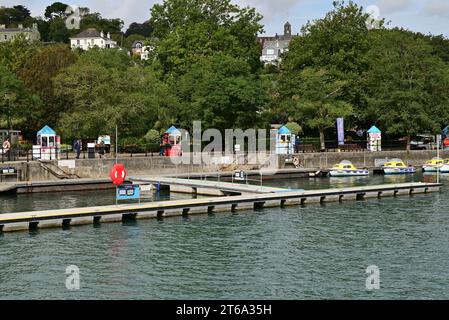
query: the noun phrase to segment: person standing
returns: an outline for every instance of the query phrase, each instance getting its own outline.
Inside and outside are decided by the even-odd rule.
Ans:
[[[74,149],[76,153],[76,159],[79,159],[80,158],[81,148],[81,140],[79,139],[77,139],[74,144]]]
[[[5,154],[8,161],[12,160],[10,158],[10,156],[11,144],[9,140],[9,137],[7,137],[4,141],[2,145],[3,153],[4,154]]]
[[[443,149],[445,150],[449,150],[449,137],[446,137],[443,141]]]

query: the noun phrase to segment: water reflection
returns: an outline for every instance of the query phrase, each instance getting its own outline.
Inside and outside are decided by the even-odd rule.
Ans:
[[[448,189],[444,188],[442,193],[330,204],[326,206],[313,205],[219,214],[157,220],[149,220],[78,227],[67,230],[41,230],[30,233],[0,234],[0,298],[9,299],[314,299],[358,298],[367,299],[449,299],[447,272],[449,268],[449,246],[445,245],[449,241],[447,212],[449,212]],[[92,205],[109,204],[114,201],[114,193],[98,191],[93,197],[91,192],[50,195],[40,194],[1,198],[9,204],[9,208],[60,207],[70,204]],[[296,179],[263,183],[301,189],[347,187],[361,184],[381,184],[390,181],[423,181],[423,175],[393,177],[373,176],[366,179]],[[375,292],[365,291],[366,267],[374,263],[382,270],[382,289]],[[70,293],[65,287],[65,268],[72,264],[78,265],[81,272],[82,290]],[[160,194],[156,199],[183,197],[190,195]]]

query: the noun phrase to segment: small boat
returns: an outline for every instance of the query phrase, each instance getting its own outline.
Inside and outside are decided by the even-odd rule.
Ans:
[[[443,166],[444,162],[444,160],[440,158],[433,158],[433,159],[426,162],[427,163],[423,165],[423,171],[426,172],[438,172],[441,167]]]
[[[406,166],[404,162],[400,159],[393,159],[387,162],[382,166],[384,174],[388,175],[393,174],[412,174],[416,173],[416,169],[412,166]]]
[[[369,170],[365,169],[358,169],[349,161],[345,160],[333,166],[330,170],[329,175],[332,177],[343,177],[362,176],[368,176],[369,174]]]
[[[445,173],[443,174],[449,173],[449,159],[445,159],[444,162],[445,163],[441,166],[440,171],[440,173]]]

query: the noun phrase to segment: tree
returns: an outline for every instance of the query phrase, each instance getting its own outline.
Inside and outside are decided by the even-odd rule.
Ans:
[[[153,27],[149,21],[146,21],[142,23],[137,23],[135,22],[131,23],[127,30],[125,34],[126,38],[132,35],[139,35],[145,38],[146,38],[150,37],[153,31]]]
[[[447,112],[449,105],[449,98],[447,94],[449,87],[449,65],[443,62],[440,57],[432,54],[433,50],[432,46],[424,39],[417,37],[412,33],[397,29],[395,30],[380,30],[373,34],[373,46],[369,56],[372,65],[366,77],[368,82],[367,89],[368,113],[372,121],[378,123],[387,133],[396,135],[405,136],[409,143],[412,136],[422,133],[438,134],[449,119]]]
[[[52,20],[58,18],[65,18],[67,17],[66,10],[68,6],[69,5],[59,2],[54,2],[54,3],[47,7],[44,15],[46,19]]]
[[[295,115],[295,119],[302,119],[307,126],[311,128],[319,130],[321,150],[325,150],[325,130],[334,126],[338,117],[348,117],[353,115],[353,110],[352,106],[341,98],[347,84],[343,81],[336,79],[331,73],[324,69],[317,69],[309,67],[301,71],[297,76],[296,94],[290,97],[289,102],[291,108],[290,113]]]
[[[27,39],[24,35],[19,35],[10,41],[0,42],[0,62],[17,75],[22,70],[29,59],[29,57],[39,50],[42,45],[39,41],[31,41]]]
[[[73,64],[76,60],[76,56],[67,45],[59,45],[45,46],[33,54],[26,62],[23,68],[19,71],[19,75],[29,93],[39,96],[43,103],[35,116],[36,123],[34,124],[36,129],[46,124],[53,126],[57,124],[60,115],[65,109],[67,102],[60,98],[54,95],[52,79],[55,76],[63,69]]]
[[[21,82],[14,73],[9,70],[6,66],[0,64],[0,127],[6,126],[10,130],[12,130],[14,125],[20,125],[26,122],[26,115],[30,113],[30,108],[33,103],[33,98],[27,95]]]
[[[53,80],[56,95],[69,101],[68,108],[61,117],[58,127],[67,138],[84,137],[95,137],[101,134],[113,133],[117,124],[123,137],[142,137],[153,127],[168,125],[174,112],[171,111],[176,102],[165,85],[157,79],[159,75],[150,68],[131,65],[126,53],[116,50],[91,50],[81,56],[76,63],[63,70]],[[128,63],[122,63],[127,59]],[[122,55],[121,57],[113,55]]]
[[[193,120],[203,120],[203,128],[215,128],[221,130],[236,128],[256,128],[260,119],[260,113],[263,107],[267,102],[267,96],[258,76],[252,74],[249,64],[242,59],[235,58],[224,54],[216,54],[215,56],[207,57],[196,63],[175,85],[179,98],[183,103],[179,115],[179,122],[186,128],[191,127]]]
[[[0,7],[0,24],[9,25],[7,26],[22,24],[29,24],[35,21],[31,16],[30,11],[24,6],[20,5],[16,5],[11,8],[5,7]]]
[[[297,135],[303,133],[303,129],[302,128],[297,122],[289,122],[285,125],[293,134]]]
[[[308,67],[323,69],[335,79],[343,81],[347,84],[340,93],[340,98],[355,107],[357,117],[355,121],[359,124],[363,124],[366,103],[363,99],[365,90],[361,79],[370,66],[366,55],[371,46],[369,37],[370,31],[367,26],[368,14],[364,12],[363,8],[351,1],[347,4],[343,1],[334,1],[334,9],[328,13],[324,18],[309,22],[302,28],[301,35],[293,39],[289,47],[289,51],[284,55],[281,65],[281,96],[290,97],[295,94],[298,84],[294,80],[296,74]],[[384,28],[380,22],[380,29]]]
[[[161,4],[156,4],[152,7],[150,24],[154,27],[153,36],[159,39],[159,43],[156,49],[157,56],[167,75],[180,75],[186,72],[190,66],[198,62],[203,57],[210,56],[216,53],[224,53],[236,58],[242,59],[250,65],[253,72],[260,68],[260,47],[256,40],[257,34],[263,29],[260,24],[261,16],[252,8],[241,8],[227,0],[166,0]]]

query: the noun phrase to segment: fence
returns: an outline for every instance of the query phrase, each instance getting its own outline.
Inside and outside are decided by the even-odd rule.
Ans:
[[[48,154],[39,149],[39,151],[35,150],[27,150],[17,147],[7,152],[0,147],[0,157],[1,163],[9,161],[33,161],[41,159],[45,156],[45,160],[70,160],[78,158],[76,153],[68,148],[64,149],[54,149],[53,153]],[[360,140],[354,141],[347,141],[345,145],[338,145],[338,142],[334,140],[327,140],[325,143],[325,152],[361,152],[367,150],[367,141]],[[321,152],[319,139],[302,139],[300,145],[297,146],[295,152],[298,153],[312,153]],[[153,157],[160,156],[160,152],[142,152],[141,150],[125,149],[119,149],[119,158],[148,157]],[[108,158],[114,158],[116,154],[108,153],[102,153],[98,147],[93,150],[83,149],[79,155],[79,159]],[[402,140],[382,140],[382,151],[399,151],[407,149],[407,142]],[[223,151],[222,155],[226,155]],[[215,156],[219,154],[215,152]]]

